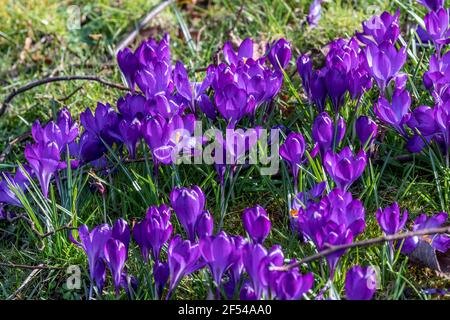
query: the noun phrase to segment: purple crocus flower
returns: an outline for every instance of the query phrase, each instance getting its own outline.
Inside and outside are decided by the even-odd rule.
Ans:
[[[291,59],[291,45],[288,41],[282,38],[277,41],[271,44],[269,53],[268,54],[268,58],[273,67],[277,70],[280,70],[280,66],[284,70],[288,65]]]
[[[36,175],[41,187],[42,193],[46,199],[48,195],[48,190],[51,178],[57,171],[66,167],[66,163],[60,161],[60,152],[58,146],[55,142],[51,142],[47,144],[39,143],[31,145],[27,145],[24,152],[25,153],[25,157]]]
[[[103,104],[99,102],[95,110],[94,115],[89,108],[80,114],[80,121],[86,131],[90,133],[92,136],[102,140],[106,143],[111,146],[115,142],[120,142],[120,136],[118,132],[119,116],[109,104]]]
[[[306,208],[300,208],[298,215],[298,226],[304,235],[314,242],[318,250],[322,251],[334,245],[338,245],[352,243],[354,236],[351,230],[361,233],[364,227],[364,209],[359,201],[353,201],[350,193],[344,193],[340,190],[335,189],[330,195],[329,200],[326,196],[320,203],[309,202]],[[346,250],[341,250],[327,256],[327,261],[330,268],[330,277],[332,279],[340,256],[344,254]]]
[[[363,43],[367,45],[372,44],[379,45],[385,41],[394,44],[397,40],[400,34],[399,19],[400,14],[400,10],[397,10],[394,16],[387,12],[383,12],[380,16],[374,15],[369,20],[362,23],[363,31],[362,33],[356,33],[357,38]]]
[[[418,245],[420,241],[425,241],[431,244],[432,247],[438,251],[445,253],[450,247],[450,236],[445,234],[433,234],[435,235],[417,236],[411,237],[406,239],[403,244],[401,249],[402,253],[408,254],[414,251]],[[432,228],[438,228],[445,224],[448,218],[448,214],[446,212],[442,212],[430,217],[425,214],[421,214],[414,220],[414,224],[411,231],[415,231]]]
[[[406,210],[403,211],[403,216],[401,217],[400,209],[397,202],[395,202],[390,206],[386,207],[385,209],[379,208],[376,214],[377,221],[384,233],[388,235],[392,235],[397,233],[403,229],[405,225],[408,218],[408,211]]]
[[[433,11],[437,11],[444,6],[444,4],[445,0],[417,0],[417,2],[427,8],[428,10]]]
[[[346,93],[348,89],[348,85],[347,74],[343,70],[335,69],[329,69],[326,73],[324,78],[326,87],[329,96],[333,107],[333,111],[337,114],[344,103]]]
[[[81,225],[78,230],[78,234],[81,241],[80,243],[73,238],[72,233],[69,233],[69,237],[72,242],[83,249],[88,259],[90,277],[91,281],[96,283],[100,293],[105,279],[105,266],[103,261],[105,245],[110,238],[111,240],[112,230],[106,223],[95,227],[91,232],[86,225]]]
[[[312,4],[311,4],[309,9],[309,13],[307,17],[307,21],[311,28],[313,28],[317,27],[321,17],[322,11],[322,7],[321,7],[323,0],[313,0]]]
[[[265,239],[270,233],[271,223],[269,218],[266,212],[263,207],[257,205],[252,208],[246,208],[242,216],[244,228],[248,234],[251,239],[256,243],[263,243]]]
[[[199,245],[188,240],[183,240],[180,235],[176,235],[171,241],[168,247],[167,251],[170,280],[169,292],[167,296],[167,300],[171,294],[183,277],[193,272],[197,269],[197,264],[200,254]]]
[[[437,107],[433,108],[426,106],[420,106],[415,108],[411,114],[407,124],[413,131],[415,133],[413,137],[410,138],[407,145],[407,149],[411,152],[415,153],[420,152],[427,142],[430,142],[432,138],[437,138],[437,143],[442,146],[442,142],[436,134],[439,132],[439,126],[436,120],[436,113]]]
[[[280,148],[280,153],[281,157],[289,163],[293,173],[295,186],[297,184],[299,168],[302,163],[304,159],[305,147],[305,142],[303,136],[299,133],[291,132],[287,137],[284,143]]]
[[[436,11],[431,11],[424,17],[424,21],[427,33],[429,37],[435,45],[437,51],[440,52],[443,46],[450,43],[449,13],[449,10],[445,8],[442,8]]]
[[[128,250],[129,245],[130,241],[130,229],[127,222],[124,219],[120,218],[115,223],[112,228],[112,232],[111,234],[112,238],[120,241],[124,244],[126,249]]]
[[[437,104],[442,104],[449,100],[450,96],[448,83],[450,82],[450,51],[441,56],[436,54],[431,56],[428,71],[424,73],[423,80],[425,86],[432,94]]]
[[[120,113],[121,117],[129,121],[133,121],[135,119],[142,120],[149,114],[149,110],[146,107],[146,101],[145,97],[139,94],[128,94],[124,97],[120,97],[117,101],[117,108]]]
[[[149,253],[150,250],[155,262],[159,262],[160,253],[163,246],[169,239],[172,233],[173,228],[170,219],[170,208],[163,204],[158,207],[156,206],[151,206],[147,211],[145,219],[135,225],[133,229],[133,236],[141,249],[145,261],[147,262]]]
[[[299,75],[302,81],[302,84],[305,91],[308,97],[311,97],[311,79],[313,72],[313,65],[309,55],[305,54],[301,54],[296,61],[297,69]]]
[[[232,64],[237,65],[239,61],[245,61],[250,58],[253,58],[253,42],[251,38],[246,38],[240,45],[238,49],[238,52],[235,52],[231,43],[227,41],[224,45],[223,49],[223,53],[225,61],[230,65]]]
[[[151,149],[155,164],[161,163],[166,164],[172,164],[174,157],[178,152],[184,148],[191,149],[197,145],[198,141],[191,137],[194,130],[195,115],[189,114],[183,117],[176,115],[168,120],[159,115],[154,116],[144,122],[142,129],[142,133],[145,140]]]
[[[127,249],[125,245],[122,241],[116,239],[110,238],[106,243],[104,249],[104,257],[107,264],[111,272],[111,273],[116,291],[117,296],[121,287],[121,280],[122,274],[125,264],[127,257]]]
[[[219,288],[221,284],[221,280],[223,275],[240,257],[238,252],[236,252],[236,247],[232,237],[231,237],[222,231],[216,236],[209,236],[203,237],[200,241],[199,246],[202,257],[208,265],[214,281],[217,287]]]
[[[125,145],[130,155],[130,158],[134,159],[136,156],[136,148],[138,143],[142,136],[141,129],[141,120],[135,119],[131,122],[126,121],[128,120],[123,120],[120,122],[118,127],[120,135],[122,141]]]
[[[200,217],[203,212],[205,205],[205,196],[202,190],[197,186],[193,186],[190,188],[181,188],[175,187],[172,191],[170,195],[170,199],[171,205],[175,212],[179,221],[184,228],[186,232],[188,237],[191,241],[195,241],[195,227],[199,217]]]
[[[361,143],[361,146],[370,145],[375,139],[377,135],[378,131],[378,127],[377,125],[370,117],[366,116],[361,116],[356,120],[355,125],[356,133]]]
[[[337,124],[332,123],[333,121],[326,111],[318,115],[314,121],[312,129],[312,135],[315,142],[318,143],[321,156],[324,157],[326,153],[333,145],[338,146],[344,137],[346,128],[345,122],[343,118],[339,116]],[[336,136],[335,135],[335,126],[337,125]]]
[[[367,157],[365,152],[361,149],[355,156],[347,145],[342,151],[336,154],[331,151],[331,150],[326,153],[323,163],[326,170],[333,179],[338,187],[346,191],[354,181],[358,179],[363,173],[367,163]]]
[[[73,121],[70,113],[67,108],[64,108],[59,111],[56,122],[50,121],[45,127],[41,127],[38,119],[32,126],[32,136],[36,143],[47,144],[54,141],[57,145],[61,153],[66,152],[66,146],[73,142],[77,137],[79,133],[79,128],[77,123]]]
[[[346,228],[351,230],[354,237],[362,233],[365,227],[365,210],[362,202],[358,199],[353,199],[351,193],[335,188],[326,196],[320,201],[320,208],[326,212],[327,220],[343,226]]]
[[[391,103],[383,97],[380,97],[378,101],[374,106],[374,111],[377,117],[382,121],[387,124],[391,126],[401,134],[406,135],[405,131],[404,126],[408,121],[410,117],[409,110],[411,103],[411,98],[409,92],[406,90],[396,90],[393,95]]]
[[[119,67],[124,75],[128,85],[130,89],[134,92],[136,80],[135,79],[136,72],[139,70],[140,66],[139,60],[137,58],[131,51],[129,48],[125,48],[117,53],[117,59]]]
[[[384,42],[379,45],[371,44],[367,45],[365,50],[366,66],[377,83],[383,94],[390,81],[399,76],[399,73],[406,60],[406,48],[402,47],[398,52],[394,45],[388,42]]]
[[[344,245],[352,243],[354,237],[350,229],[346,229],[344,226],[340,226],[335,224],[331,222],[326,225],[316,237],[316,244],[320,251],[321,251],[333,246]],[[330,279],[334,278],[334,274],[340,257],[345,254],[345,250],[341,250],[328,255],[327,255],[326,259],[330,269]]]
[[[313,287],[314,281],[314,277],[312,273],[308,273],[303,276],[298,270],[298,268],[295,268],[287,272],[280,272],[279,277],[275,280],[275,284],[273,290],[275,295],[277,299],[284,300],[298,300],[307,292]]]
[[[212,215],[211,215],[209,211],[203,211],[203,212],[198,218],[196,224],[195,230],[198,237],[200,239],[206,236],[210,236],[213,234],[214,224],[214,219]]]
[[[368,266],[368,267],[355,266],[347,271],[345,283],[345,288],[346,296],[348,300],[371,300],[373,296],[376,291],[376,281],[377,277],[375,271],[372,267]]]

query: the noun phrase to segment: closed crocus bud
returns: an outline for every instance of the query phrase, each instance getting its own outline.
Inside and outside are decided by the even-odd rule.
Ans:
[[[344,119],[339,116],[336,134],[337,132],[336,138],[334,138],[335,126],[330,116],[325,111],[317,116],[314,122],[312,130],[312,134],[314,141],[318,143],[320,152],[323,158],[325,156],[326,152],[332,148],[334,141],[336,146],[341,142],[345,134],[346,127]]]
[[[348,83],[347,76],[346,72],[338,69],[329,69],[325,76],[325,83],[333,108],[334,113],[338,113],[345,100],[345,95],[347,91],[348,87]]]
[[[198,218],[202,213],[204,209],[205,203],[205,196],[202,190],[198,186],[194,186],[191,188],[184,188],[186,187],[179,188],[177,187],[173,189],[170,195],[170,199],[171,205],[175,212],[178,219],[184,228],[186,232],[188,237],[191,241],[195,241],[195,228]]]
[[[228,236],[225,232],[221,231],[217,236],[208,236],[201,239],[199,246],[201,254],[206,263],[207,263],[216,285],[220,288],[222,277],[225,271],[229,269],[233,263],[235,263],[240,257],[236,249],[235,243],[232,237]]]
[[[298,58],[296,62],[298,74],[302,80],[302,84],[305,92],[310,99],[311,97],[311,86],[310,88],[311,79],[313,71],[313,67],[312,62],[309,56],[305,54],[303,54]]]
[[[366,116],[361,116],[356,120],[355,127],[357,136],[360,141],[362,146],[365,146],[366,144],[370,145],[375,139],[377,135],[378,131],[378,127],[377,125],[370,117]]]
[[[242,218],[244,227],[251,239],[256,243],[262,243],[269,234],[270,233],[271,223],[265,209],[258,205],[256,207],[250,208],[245,209]]]
[[[133,54],[129,48],[126,48],[118,52],[117,57],[118,64],[125,78],[130,89],[134,92],[135,90],[135,84],[136,82],[135,77],[140,65],[138,58]]]
[[[295,184],[297,182],[298,174],[300,165],[303,161],[305,150],[305,142],[303,136],[299,133],[291,132],[287,137],[284,143],[280,148],[280,153],[281,157],[289,163],[293,172]]]
[[[127,257],[127,250],[125,244],[119,240],[113,239],[109,239],[106,244],[104,248],[104,254],[105,260],[111,272],[113,278],[114,284],[116,290],[116,294],[118,294],[121,286],[121,277],[122,273]]]
[[[385,209],[379,208],[376,214],[377,221],[384,233],[388,235],[392,235],[397,233],[403,229],[405,225],[408,218],[408,211],[404,210],[402,217],[401,214],[400,209],[397,202],[395,202],[390,206],[386,207]]]
[[[376,275],[375,270],[371,267],[365,267],[355,266],[348,270],[346,277],[345,284],[345,288],[346,296],[348,300],[371,300],[376,290]]]
[[[200,239],[206,236],[210,236],[213,234],[214,224],[214,219],[212,215],[211,215],[209,211],[204,211],[199,217],[196,223],[196,228],[195,226],[196,233],[199,239]]]
[[[269,60],[274,67],[275,69],[280,70],[280,66],[284,70],[289,63],[291,58],[291,46],[290,42],[289,42],[283,38],[272,44],[271,48],[268,55]]]
[[[331,151],[328,151],[324,159],[324,166],[326,170],[336,183],[337,187],[345,191],[351,186],[351,184],[361,176],[365,168],[367,163],[367,159],[366,154],[362,149],[355,156],[347,145],[340,153],[335,154]]]

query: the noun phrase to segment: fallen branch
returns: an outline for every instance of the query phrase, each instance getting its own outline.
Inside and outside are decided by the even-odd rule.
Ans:
[[[281,267],[272,267],[271,270],[276,271],[288,271],[303,264],[311,262],[325,257],[333,253],[351,248],[358,247],[365,247],[374,245],[390,241],[400,240],[415,236],[421,236],[426,235],[437,234],[450,233],[450,225],[445,227],[424,229],[416,231],[396,234],[392,235],[387,235],[376,238],[369,239],[344,245],[332,246],[327,249],[307,257],[300,260],[286,265]]]
[[[139,34],[142,29],[155,17],[163,10],[168,6],[174,2],[174,0],[168,0],[162,2],[151,10],[139,23],[133,32],[130,33],[125,39],[120,42],[115,51],[116,56],[118,54],[117,53],[127,47]]]
[[[12,91],[5,99],[2,104],[0,108],[0,117],[4,114],[8,106],[13,99],[18,95],[29,90],[41,85],[54,82],[66,81],[79,80],[93,81],[98,82],[102,84],[116,89],[126,91],[130,91],[130,88],[114,83],[110,82],[96,76],[90,75],[76,75],[72,76],[67,76],[51,77],[33,81],[19,88]]]
[[[8,218],[8,222],[12,223],[18,220],[24,220],[30,227],[34,234],[40,238],[40,239],[44,239],[57,233],[62,231],[69,230],[75,230],[78,228],[72,227],[70,223],[66,224],[63,226],[56,229],[43,234],[38,231],[35,226],[35,223],[25,215],[19,215],[12,218]]]

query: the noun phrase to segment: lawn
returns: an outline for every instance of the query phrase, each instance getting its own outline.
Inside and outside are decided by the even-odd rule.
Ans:
[[[154,151],[152,144],[158,144],[168,126],[163,126],[159,137],[153,133],[141,136],[133,158],[128,144],[123,145],[110,133],[100,136],[88,149],[103,150],[99,157],[73,156],[68,143],[56,153],[61,154],[60,167],[50,175],[47,193],[37,172],[26,174],[26,187],[20,188],[2,174],[0,185],[0,299],[191,299],[226,298],[228,287],[221,283],[233,279],[231,264],[223,267],[224,275],[216,281],[203,261],[209,261],[202,248],[198,262],[177,282],[172,269],[169,282],[160,293],[153,279],[157,264],[154,252],[148,262],[144,261],[138,234],[150,206],[170,205],[172,234],[162,245],[161,262],[172,260],[178,234],[203,248],[202,241],[214,241],[210,233],[204,238],[185,226],[194,211],[208,210],[214,222],[214,234],[221,230],[236,252],[245,252],[256,261],[256,250],[268,250],[266,260],[279,267],[337,245],[380,237],[388,232],[380,228],[377,210],[395,204],[409,213],[405,226],[392,233],[405,233],[417,226],[417,217],[428,218],[450,210],[450,170],[449,161],[450,103],[436,101],[438,81],[433,79],[433,89],[425,86],[423,79],[430,67],[430,58],[439,49],[443,60],[440,71],[444,74],[446,45],[423,41],[417,35],[417,25],[425,26],[423,18],[430,11],[415,0],[324,0],[320,19],[315,27],[308,21],[311,0],[211,1],[173,1],[142,27],[139,22],[161,2],[156,0],[110,1],[24,1],[0,0],[0,103],[15,91],[33,81],[57,77],[89,76],[91,80],[73,79],[44,83],[13,96],[0,118],[0,172],[20,172],[30,162],[23,151],[39,139],[32,128],[37,119],[42,126],[57,118],[60,109],[67,108],[80,129],[74,141],[81,145],[82,133],[87,131],[85,109],[98,110],[97,103],[110,104],[116,116],[120,99],[129,93],[128,67],[118,67],[117,49],[137,27],[140,31],[126,46],[135,50],[143,40],[170,38],[170,64],[182,61],[191,82],[202,82],[209,73],[207,66],[228,62],[222,48],[228,42],[236,49],[247,37],[253,40],[253,57],[263,57],[277,40],[283,38],[290,42],[291,57],[284,66],[265,64],[283,83],[277,94],[263,100],[253,114],[248,113],[238,121],[217,106],[221,89],[230,101],[238,101],[242,90],[228,92],[214,81],[204,93],[218,118],[213,119],[200,107],[180,109],[180,116],[193,115],[202,123],[203,129],[247,128],[280,129],[280,144],[285,143],[289,152],[298,147],[298,141],[285,142],[292,132],[302,134],[303,143],[302,159],[293,164],[281,153],[278,171],[270,175],[261,174],[262,163],[229,165],[219,170],[212,164],[164,164],[165,158]],[[369,246],[356,246],[345,251],[333,268],[326,259],[314,259],[290,270],[270,272],[295,275],[298,284],[310,274],[314,278],[312,286],[301,297],[308,299],[350,299],[346,283],[353,266],[370,267],[377,286],[372,299],[448,299],[450,283],[449,251],[433,249],[434,235],[421,235],[419,241],[426,252],[401,253],[402,239],[395,242],[381,241]],[[325,126],[315,130],[313,125],[320,113],[297,70],[297,58],[308,54],[315,70],[324,66],[330,42],[339,38],[348,40],[362,30],[362,23],[386,11],[393,15],[400,12],[398,20],[399,36],[391,46],[395,52],[405,50],[406,59],[397,80],[389,80],[384,89],[372,74],[371,85],[355,98],[349,94],[337,99],[338,111],[331,98],[324,105],[332,123],[341,116],[347,127],[340,139],[336,138],[339,128],[333,124],[330,146],[323,152],[314,152],[314,144],[326,130]],[[102,251],[101,264],[108,270],[102,291],[93,279],[84,249],[73,243],[82,238],[81,226],[85,224],[90,230],[103,223],[113,226],[120,217],[133,240],[109,239],[110,256]],[[363,206],[363,231],[351,225],[351,240],[324,240],[326,245],[303,229],[312,221],[319,199],[330,202],[327,210],[345,216]],[[286,298],[282,285],[290,286],[294,283],[261,284],[265,276],[252,275],[245,261],[246,275],[241,276],[233,297]],[[385,95],[390,110],[390,99],[401,91],[411,98],[408,116],[418,120],[416,126],[389,122],[373,106]],[[327,151],[342,152],[348,145],[354,154],[364,151],[364,169],[347,185],[339,177],[337,160],[326,166]],[[322,181],[325,189],[295,210],[293,200],[298,192],[305,193]],[[343,209],[331,198],[334,187],[347,190],[356,202]],[[358,121],[365,114],[379,130],[361,142]],[[153,108],[155,94],[138,82],[136,93]],[[428,121],[429,113],[418,113],[419,106],[436,106],[445,110],[433,118],[433,129]],[[268,217],[271,225],[269,234],[258,240],[251,233],[263,230]],[[229,235],[240,235],[251,240],[239,247]],[[258,82],[255,90],[267,94],[271,85]],[[203,192],[181,189],[181,201],[175,189],[197,185]],[[413,153],[408,147],[413,137],[422,148]],[[334,77],[327,91],[338,91],[339,79]],[[119,286],[112,265],[120,265],[118,277],[127,280]],[[184,191],[197,200],[194,204],[184,201]],[[242,222],[247,213],[257,219],[246,225]],[[13,204],[2,200],[7,192],[17,201]],[[359,43],[364,58],[370,45]],[[135,123],[133,118],[123,126],[123,133]],[[203,193],[206,205],[195,210]],[[246,67],[254,59],[238,57]],[[154,60],[165,60],[164,52],[158,52]],[[279,258],[276,245],[282,246],[284,257]],[[389,61],[380,58],[382,70]],[[258,295],[256,277],[263,289]],[[439,83],[445,85],[450,82],[443,76]],[[189,129],[192,117],[182,124]],[[340,66],[342,56],[340,52],[335,56]],[[126,261],[114,263],[125,253]],[[183,88],[175,83],[178,97]],[[81,160],[78,166],[72,165],[71,160]],[[443,236],[443,247],[450,245]],[[445,220],[438,227],[450,225]]]

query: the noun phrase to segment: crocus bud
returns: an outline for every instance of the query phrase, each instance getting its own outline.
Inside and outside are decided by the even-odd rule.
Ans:
[[[283,38],[281,38],[273,44],[269,52],[268,56],[269,60],[274,67],[275,69],[279,70],[281,65],[284,70],[289,63],[291,58],[291,44]]]
[[[305,54],[303,54],[298,58],[296,62],[297,68],[298,73],[302,80],[302,84],[305,91],[305,92],[310,99],[311,97],[311,88],[310,86],[313,69],[312,62],[309,56]]]
[[[357,136],[360,141],[362,146],[364,146],[367,144],[371,144],[375,139],[377,135],[378,131],[378,127],[376,123],[370,118],[366,116],[361,116],[356,120],[355,127]]]
[[[270,233],[271,223],[265,209],[258,205],[256,207],[250,208],[245,209],[242,218],[244,227],[251,239],[256,243],[262,243],[269,234]]]
[[[198,186],[194,186],[190,189],[185,187],[179,188],[177,187],[173,189],[170,195],[170,199],[171,205],[175,212],[178,219],[184,228],[186,232],[188,237],[191,241],[195,241],[195,226],[199,216],[201,215],[204,209],[205,203],[205,196],[202,190]]]
[[[203,212],[199,217],[196,223],[196,228],[195,226],[196,233],[199,239],[200,239],[206,236],[210,236],[213,234],[214,224],[214,219],[212,215],[211,215],[209,211],[203,211]]]
[[[325,111],[317,116],[314,122],[312,130],[312,135],[315,141],[319,144],[320,153],[324,158],[326,152],[332,148],[334,140],[336,146],[341,142],[345,134],[346,125],[344,119],[341,117],[339,117],[337,125],[337,134],[334,139],[335,126],[332,119],[330,117]]]
[[[346,296],[348,300],[370,300],[373,296],[376,290],[376,275],[375,271],[371,266],[367,267],[353,266],[347,273],[345,283],[345,288]]]
[[[291,167],[294,177],[294,181],[297,181],[298,174],[300,165],[303,161],[305,150],[305,142],[303,136],[299,133],[291,132],[287,137],[284,143],[280,148],[280,153],[281,157],[289,163]]]
[[[125,244],[118,240],[110,238],[106,243],[104,250],[104,256],[113,278],[114,285],[116,289],[116,294],[118,294],[121,286],[121,277],[123,269],[125,265],[125,262],[127,258],[127,250]]]

